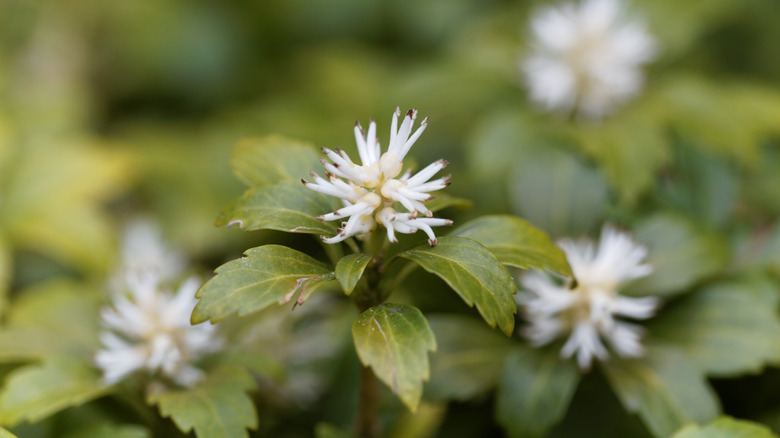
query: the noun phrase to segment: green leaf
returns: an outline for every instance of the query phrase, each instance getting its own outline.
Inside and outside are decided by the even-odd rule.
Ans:
[[[518,348],[507,358],[498,386],[496,402],[496,419],[505,429],[509,437],[526,437],[545,436],[546,432],[564,417],[580,378],[580,373],[572,361],[561,360],[558,349],[547,348],[542,350],[524,347]]]
[[[645,358],[629,360],[611,356],[609,361],[601,363],[605,376],[621,402],[628,411],[637,413],[656,437],[667,437],[684,425],[691,422],[706,422],[717,416],[720,410],[716,396],[699,369],[683,354],[673,349],[648,346]]]
[[[742,269],[754,269],[759,267],[780,274],[780,222],[776,222],[768,228],[752,230],[750,235],[743,236],[738,251],[738,255],[737,266]]]
[[[240,197],[234,200],[223,209],[216,221],[217,226],[228,226],[237,225],[242,229],[247,231],[267,229],[297,233],[320,234],[330,236],[336,234],[337,224],[333,221],[328,222],[317,220],[316,217],[336,210],[331,200],[322,195],[307,188],[299,182],[284,182],[275,185],[250,188]]]
[[[649,252],[647,261],[654,269],[651,275],[638,279],[626,288],[623,293],[634,295],[669,295],[682,293],[702,279],[719,272],[725,267],[729,257],[728,247],[720,235],[703,229],[696,224],[677,216],[665,214],[658,214],[641,223],[635,232],[636,240],[648,246]]]
[[[660,193],[663,201],[707,224],[723,226],[732,218],[739,187],[736,172],[730,161],[725,158],[704,151],[699,148],[681,143],[674,149],[674,165],[667,173],[660,188]]]
[[[345,432],[332,425],[325,423],[318,423],[315,428],[315,438],[358,438],[354,434]]]
[[[362,253],[348,255],[342,258],[337,262],[335,270],[335,276],[344,291],[347,295],[351,294],[371,259],[371,255]]]
[[[669,78],[659,87],[658,102],[669,124],[685,137],[719,154],[725,153],[742,163],[751,166],[758,164],[762,156],[760,148],[763,139],[778,132],[776,120],[780,105],[780,95],[772,88],[752,84],[717,82],[694,76],[679,76]]]
[[[88,427],[69,434],[62,438],[149,438],[150,434],[148,430],[136,425],[123,425],[119,426],[108,423],[103,423]]]
[[[255,389],[255,381],[243,368],[223,367],[210,373],[206,379],[193,388],[183,390],[151,394],[147,397],[149,404],[157,404],[162,417],[170,417],[182,432],[187,433],[193,430],[198,438],[249,437],[247,429],[255,429],[259,426],[256,411],[251,399],[245,392]]]
[[[514,344],[511,340],[486,327],[482,322],[472,317],[457,315],[431,315],[428,319],[437,341],[437,352],[431,356],[431,379],[425,386],[425,398],[433,400],[467,400],[486,392],[495,386],[506,356]]]
[[[483,216],[459,227],[451,233],[451,235],[470,238],[480,243],[489,249],[503,264],[525,269],[534,268],[551,270],[565,276],[573,275],[564,252],[550,240],[546,233],[534,227],[524,220],[513,216],[503,215]]]
[[[90,356],[99,346],[98,333],[98,293],[85,284],[69,280],[56,280],[47,282],[22,290],[8,315],[7,324],[0,331],[0,362],[8,362],[38,360],[55,355],[79,355],[83,357]]]
[[[454,207],[460,210],[464,210],[472,207],[473,203],[469,200],[448,195],[444,193],[437,193],[433,200],[426,202],[426,206],[430,211],[435,212],[451,207]]]
[[[203,285],[196,295],[199,300],[193,312],[192,322],[196,324],[207,321],[217,322],[233,313],[241,316],[261,310],[275,302],[281,304],[291,301],[295,292],[299,290],[304,297],[326,282],[333,279],[333,273],[328,266],[301,252],[279,245],[266,245],[247,250],[246,257],[231,261],[217,268],[216,276]]]
[[[689,425],[680,430],[671,437],[673,438],[776,438],[777,436],[770,429],[763,425],[745,420],[739,420],[729,417],[724,416],[716,419],[705,426],[693,425]]]
[[[18,438],[4,428],[0,427],[0,438]]]
[[[528,158],[517,163],[509,182],[510,201],[516,214],[527,219],[531,223],[555,236],[585,234],[601,222],[608,202],[608,186],[601,173],[584,163],[578,158],[568,153],[554,149],[540,150]]]
[[[357,317],[352,326],[352,332],[357,354],[364,365],[372,368],[377,377],[389,387],[412,412],[416,411],[422,394],[423,384],[429,377],[429,368],[428,351],[436,351],[436,341],[433,332],[419,309],[406,305],[385,303],[370,308]]]
[[[589,124],[579,125],[575,133],[584,152],[597,162],[613,188],[624,202],[632,204],[653,185],[657,171],[668,159],[669,144],[665,136],[665,132],[656,120],[647,117],[641,107],[633,106],[621,112],[615,117],[601,124]]]
[[[231,155],[231,166],[236,177],[250,187],[258,187],[275,184],[283,180],[298,182],[309,175],[310,171],[321,167],[317,149],[310,143],[277,135],[271,135],[263,137],[241,139],[233,149]]]
[[[26,366],[15,370],[7,376],[4,387],[0,395],[0,420],[4,425],[13,426],[23,421],[36,422],[67,407],[79,405],[106,394],[106,388],[100,381],[100,373],[88,363],[74,358],[58,357],[47,360],[40,365]]]
[[[6,236],[13,247],[29,249],[51,256],[68,265],[94,272],[103,272],[112,258],[114,233],[108,216],[101,206],[102,202],[114,196],[126,174],[126,167],[118,155],[91,143],[88,139],[69,140],[62,136],[57,136],[56,141],[31,138],[18,148],[10,163],[2,193],[2,210],[0,214],[0,227],[6,231]]]
[[[776,286],[768,282],[755,280],[719,284],[685,296],[648,323],[648,329],[653,341],[672,344],[685,350],[694,363],[709,375],[724,377],[741,375],[750,372],[758,372],[768,363],[780,362],[780,321],[777,315]]]
[[[474,240],[453,236],[443,236],[435,247],[422,246],[397,254],[400,256],[412,260],[428,271],[440,277],[470,306],[476,305],[478,312],[492,328],[497,324],[508,337],[512,334],[514,326],[514,318],[517,308],[512,295],[516,292],[515,284],[505,267],[501,263],[488,249]]]

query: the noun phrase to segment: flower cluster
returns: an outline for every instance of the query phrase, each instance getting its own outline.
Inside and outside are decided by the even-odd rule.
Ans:
[[[638,93],[642,86],[643,76],[640,66],[654,58],[656,50],[654,40],[640,21],[626,19],[619,0],[582,0],[581,4],[567,3],[557,7],[541,8],[532,18],[531,25],[535,43],[531,55],[521,62],[529,86],[532,99],[548,110],[568,111],[576,110],[591,118],[598,118],[608,113],[618,105]]]
[[[530,324],[524,331],[525,336],[536,346],[547,344],[560,336],[569,333],[568,338],[561,350],[561,357],[568,358],[577,352],[577,362],[581,369],[589,368],[594,356],[601,360],[608,359],[608,352],[601,340],[602,336],[620,356],[639,357],[644,351],[640,341],[643,331],[642,327],[615,318],[621,316],[636,319],[645,319],[652,316],[660,303],[657,297],[634,298],[618,295],[618,289],[623,283],[651,274],[652,266],[641,263],[647,253],[646,248],[634,243],[629,235],[605,225],[598,248],[588,241],[562,240],[559,244],[566,254],[577,281],[573,288],[558,284],[545,274],[538,272],[527,273],[520,282],[528,292],[519,297],[525,315]]]
[[[161,272],[159,268],[167,266],[178,269],[181,259],[170,260],[161,256],[156,266],[134,263],[135,257],[145,254],[162,256],[166,252],[162,243],[150,237],[157,235],[150,226],[133,226],[129,228],[123,248],[124,259],[122,265],[121,284],[115,281],[111,305],[101,309],[101,322],[103,329],[99,336],[104,347],[95,354],[95,363],[103,372],[103,380],[108,384],[114,384],[137,370],[145,370],[150,374],[159,374],[182,386],[192,386],[202,378],[205,373],[191,364],[206,354],[219,350],[223,344],[215,335],[215,328],[210,324],[190,325],[190,316],[196,303],[195,294],[199,286],[198,279],[191,278],[182,283],[175,293],[166,291],[163,286],[163,278],[169,278],[169,272]]]
[[[453,224],[449,219],[432,218],[432,212],[422,203],[434,197],[429,193],[449,186],[450,176],[429,180],[448,164],[445,160],[438,160],[412,176],[409,170],[401,175],[404,157],[427,126],[427,118],[422,121],[420,126],[412,135],[412,127],[418,111],[408,110],[399,128],[398,119],[402,113],[397,107],[392,119],[390,142],[386,152],[382,154],[376,134],[376,122],[372,119],[366,133],[357,122],[354,129],[361,164],[354,163],[344,150],[321,148],[329,160],[322,160],[326,173],[326,179],[311,171],[313,182],[301,180],[309,189],[342,199],[344,207],[336,211],[317,217],[322,221],[345,220],[335,237],[322,237],[326,243],[336,243],[353,236],[360,236],[375,230],[378,223],[385,227],[388,239],[393,243],[397,242],[396,233],[414,233],[420,229],[428,234],[430,246],[436,245],[436,238],[431,227]],[[400,212],[394,208],[397,203],[408,211]]]

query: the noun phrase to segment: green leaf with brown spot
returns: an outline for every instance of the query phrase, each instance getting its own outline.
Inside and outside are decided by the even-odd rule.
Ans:
[[[408,305],[386,303],[372,307],[359,315],[352,325],[352,332],[357,354],[364,365],[372,368],[377,377],[389,387],[412,412],[416,410],[422,394],[423,384],[429,377],[429,367],[428,352],[436,350],[436,342],[433,332],[419,309]]]
[[[514,328],[514,315],[518,309],[512,296],[516,291],[516,286],[509,273],[497,257],[481,244],[468,238],[453,236],[440,237],[436,247],[422,246],[397,254],[400,256],[412,260],[428,271],[440,277],[470,306],[475,305],[480,314],[492,328],[497,324],[506,335],[510,336]]]
[[[261,310],[274,303],[282,304],[295,299],[294,293],[298,291],[305,297],[326,282],[334,279],[333,272],[329,266],[301,252],[279,245],[266,245],[247,250],[245,257],[231,261],[217,268],[216,276],[203,285],[196,295],[199,300],[193,312],[192,322],[196,324],[209,320],[216,322],[236,312],[240,316]]]

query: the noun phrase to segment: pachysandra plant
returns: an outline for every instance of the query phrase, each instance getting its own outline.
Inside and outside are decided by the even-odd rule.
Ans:
[[[584,370],[589,369],[593,358],[607,360],[609,355],[602,339],[606,340],[616,353],[624,357],[638,357],[645,353],[640,341],[643,331],[642,327],[616,318],[623,317],[641,320],[652,317],[661,301],[655,296],[639,297],[619,296],[620,286],[635,279],[649,275],[653,267],[642,262],[648,253],[646,248],[633,242],[630,235],[605,225],[597,247],[590,241],[565,239],[559,242],[567,257],[576,279],[576,284],[558,284],[548,275],[538,271],[529,272],[521,278],[521,283],[526,292],[518,295],[524,315],[530,324],[523,329],[523,333],[534,346],[545,345],[562,336],[568,337],[560,352],[562,358],[568,358],[576,354],[578,366]]]
[[[427,127],[427,117],[415,131],[416,109],[392,114],[390,140],[384,153],[377,138],[377,123],[372,119],[366,132],[357,122],[354,129],[359,163],[341,148],[320,148],[328,160],[318,158],[317,150],[312,145],[276,136],[241,141],[234,150],[233,164],[236,175],[251,186],[242,196],[228,205],[217,220],[217,224],[238,225],[245,230],[270,229],[317,235],[329,259],[327,263],[282,245],[265,245],[248,250],[245,257],[224,264],[198,292],[199,301],[192,315],[192,323],[216,322],[234,313],[240,316],[261,310],[274,303],[302,305],[316,290],[340,290],[352,299],[361,313],[352,324],[352,335],[358,356],[364,367],[360,376],[361,400],[354,420],[357,434],[366,437],[378,434],[377,378],[386,384],[410,410],[415,411],[421,399],[423,382],[429,379],[429,352],[436,350],[436,340],[423,313],[413,305],[386,302],[416,265],[440,277],[470,306],[474,306],[491,328],[497,326],[509,336],[513,331],[517,307],[513,298],[517,286],[504,265],[554,270],[564,275],[572,274],[563,254],[543,232],[512,216],[482,217],[455,229],[449,236],[437,236],[432,228],[452,225],[452,220],[432,217],[437,210],[458,201],[448,199],[432,205],[433,193],[450,185],[450,176],[435,177],[448,163],[440,159],[416,172],[404,168],[404,159]],[[420,230],[427,238],[420,246],[413,246],[414,234]],[[324,178],[312,170],[318,160],[325,169]],[[403,243],[398,243],[402,235],[412,235]]]
[[[626,16],[625,7],[620,0],[582,0],[578,3],[573,2],[539,8],[531,17],[532,45],[530,54],[520,61],[532,100],[546,110],[568,113],[572,111],[591,119],[597,119],[613,111],[616,107],[637,94],[641,89],[643,82],[643,74],[640,67],[654,58],[657,50],[654,40],[641,21]]]

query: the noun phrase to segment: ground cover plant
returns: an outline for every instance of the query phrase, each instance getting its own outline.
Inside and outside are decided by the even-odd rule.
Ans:
[[[779,7],[774,0],[679,2],[669,0],[447,1],[222,2],[210,1],[56,2],[7,0],[0,10],[0,438],[219,437],[417,438],[451,437],[773,437],[780,429],[780,63]]]

